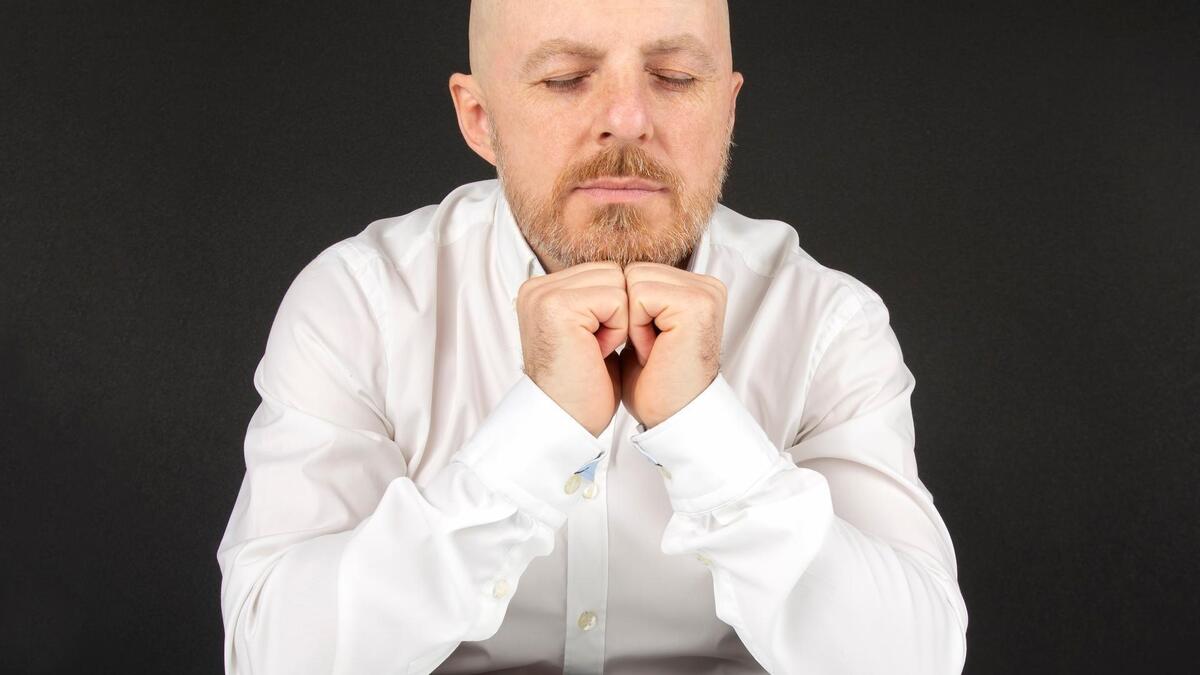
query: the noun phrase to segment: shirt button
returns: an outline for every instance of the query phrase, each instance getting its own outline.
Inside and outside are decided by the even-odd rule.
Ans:
[[[706,566],[710,566],[712,563],[711,559],[706,556],[702,554],[696,553],[695,557],[702,565]]]
[[[493,597],[499,599],[504,597],[508,594],[510,589],[508,583],[505,579],[496,580],[492,590]]]
[[[594,628],[597,622],[597,617],[592,611],[584,611],[579,617],[577,624],[584,631],[588,631]]]
[[[564,491],[568,494],[573,494],[579,487],[582,480],[578,474],[572,474],[564,486]]]
[[[597,495],[598,491],[596,484],[592,482],[585,488],[583,492],[583,496],[587,499],[593,499]]]

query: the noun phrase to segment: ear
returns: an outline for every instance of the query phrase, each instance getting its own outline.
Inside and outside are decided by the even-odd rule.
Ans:
[[[732,127],[735,118],[736,104],[737,97],[744,82],[743,76],[740,72],[734,71],[731,78],[731,90],[729,107],[730,121]]]
[[[469,147],[492,165],[496,165],[496,156],[489,139],[490,118],[484,105],[482,93],[477,80],[471,75],[454,72],[449,79],[449,89],[455,108],[460,130]]]

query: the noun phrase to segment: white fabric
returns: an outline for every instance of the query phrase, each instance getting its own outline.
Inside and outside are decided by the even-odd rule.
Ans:
[[[967,619],[951,539],[916,469],[910,396],[914,385],[879,295],[848,275],[822,266],[800,248],[795,230],[780,221],[750,219],[719,205],[687,269],[719,277],[729,289],[720,376],[684,409],[647,431],[622,408],[596,439],[524,375],[514,302],[521,282],[544,271],[522,236],[495,179],[461,186],[436,205],[375,223],[324,251],[299,273],[283,299],[253,381],[262,398],[245,438],[246,473],[219,551],[226,671],[239,674],[553,672],[606,673],[959,673],[964,660]],[[593,472],[574,473],[599,456]]]

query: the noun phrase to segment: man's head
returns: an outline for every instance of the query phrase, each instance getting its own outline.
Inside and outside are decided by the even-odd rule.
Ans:
[[[549,272],[593,260],[648,261],[674,265],[684,261],[701,235],[720,193],[727,169],[736,98],[743,79],[732,67],[727,0],[472,0],[470,24],[471,75],[455,74],[449,80],[461,131],[471,148],[495,166],[521,230]]]

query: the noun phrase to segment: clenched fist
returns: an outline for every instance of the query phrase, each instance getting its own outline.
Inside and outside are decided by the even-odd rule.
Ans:
[[[684,407],[713,381],[721,366],[719,361],[727,295],[725,285],[713,276],[697,274],[657,263],[632,263],[623,269],[615,262],[586,263],[527,280],[518,291],[517,308],[526,374],[548,395],[594,435],[599,435],[611,420],[620,401],[645,428],[653,427]],[[619,356],[614,350],[628,342]]]
[[[727,290],[723,282],[713,276],[693,273],[664,264],[637,262],[624,268],[629,310],[628,346],[621,353],[622,395],[625,408],[648,429],[667,419],[690,402],[712,383],[719,370]]]
[[[595,436],[603,432],[611,420],[621,399],[619,359],[614,350],[627,340],[628,311],[625,276],[616,262],[596,262],[577,265],[554,273],[528,279],[518,290],[517,309],[525,372],[543,391]]]

